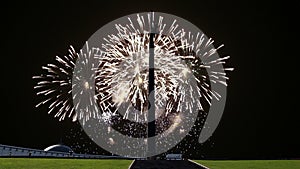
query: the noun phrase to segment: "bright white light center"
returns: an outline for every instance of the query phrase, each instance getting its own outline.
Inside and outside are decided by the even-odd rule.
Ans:
[[[90,86],[88,82],[87,81],[84,83],[84,87],[86,90],[90,88]]]

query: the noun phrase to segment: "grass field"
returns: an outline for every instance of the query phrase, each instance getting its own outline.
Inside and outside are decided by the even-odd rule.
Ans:
[[[193,160],[196,162],[204,165],[210,168],[211,169],[300,169],[300,160],[241,160],[235,161],[219,160],[221,161],[208,160],[202,161],[204,160]]]
[[[23,158],[0,158],[0,169],[127,169],[129,165],[130,165],[132,161],[130,160],[107,160],[85,159],[51,159]]]
[[[0,169],[127,169],[130,164],[131,164],[132,160],[103,160],[81,159],[48,159],[26,158],[0,158]],[[300,169],[300,160],[250,160],[228,161],[226,160],[222,161],[206,160],[195,160],[195,161],[204,165],[212,169]]]

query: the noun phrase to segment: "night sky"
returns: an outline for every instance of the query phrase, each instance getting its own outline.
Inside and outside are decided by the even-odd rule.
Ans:
[[[155,11],[173,14],[188,20],[197,26],[208,36],[215,40],[215,46],[226,44],[218,53],[222,56],[230,55],[231,59],[227,63],[227,67],[235,67],[234,71],[227,74],[230,78],[227,94],[227,102],[221,122],[210,140],[199,147],[200,156],[195,158],[254,158],[258,159],[267,158],[300,158],[299,113],[297,101],[298,89],[297,83],[299,70],[295,59],[299,56],[299,41],[296,37],[295,26],[299,20],[296,16],[296,11],[292,9],[293,5],[282,2],[249,2],[207,1],[194,3],[190,1],[182,1],[176,2],[159,0],[161,1],[137,2],[124,1],[120,2],[111,1],[96,3],[83,1],[78,3],[15,3],[1,5],[1,79],[1,89],[0,140],[0,144],[11,145],[42,149],[50,145],[60,142],[74,126],[70,119],[60,122],[51,115],[47,115],[47,108],[34,108],[40,99],[35,96],[33,76],[41,74],[41,66],[53,61],[56,55],[65,55],[70,45],[74,46],[75,50],[80,50],[88,38],[101,27],[107,23],[122,16],[140,12]]]

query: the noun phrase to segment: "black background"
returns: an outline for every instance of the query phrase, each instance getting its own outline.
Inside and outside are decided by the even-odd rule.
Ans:
[[[297,11],[293,9],[295,6],[284,1],[257,2],[231,1],[162,1],[125,1],[89,2],[85,1],[68,3],[64,2],[40,3],[29,2],[1,4],[1,89],[0,144],[20,146],[35,148],[44,148],[60,141],[61,137],[73,126],[69,119],[61,123],[51,115],[47,115],[47,108],[36,109],[35,105],[40,101],[36,96],[33,89],[34,83],[32,76],[41,74],[41,66],[53,61],[56,55],[65,55],[70,45],[74,46],[75,50],[79,50],[90,36],[101,27],[107,23],[122,16],[138,12],[155,11],[173,14],[188,20],[197,26],[208,36],[215,40],[215,45],[226,44],[218,53],[222,56],[230,55],[231,59],[227,63],[228,67],[236,68],[230,75],[225,112],[217,129],[209,141],[199,148],[203,157],[212,158],[300,158],[299,119],[299,113],[297,105],[298,95],[297,81],[298,77],[297,60],[299,44],[296,37]]]

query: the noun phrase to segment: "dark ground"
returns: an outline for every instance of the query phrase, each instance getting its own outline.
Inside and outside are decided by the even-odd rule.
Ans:
[[[204,169],[204,168],[198,165],[187,160],[135,160],[130,169]]]

